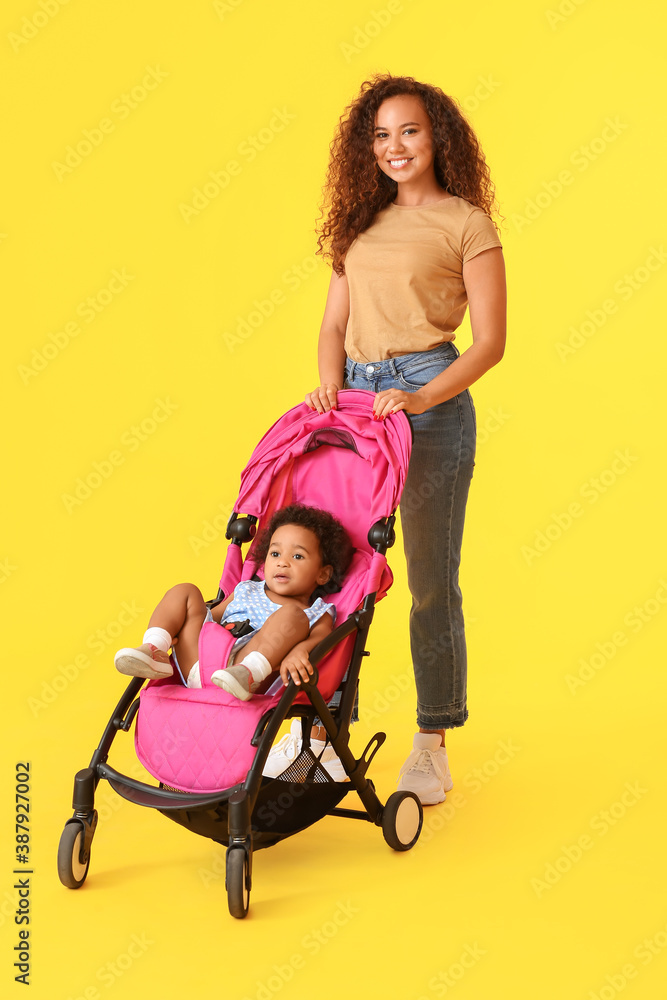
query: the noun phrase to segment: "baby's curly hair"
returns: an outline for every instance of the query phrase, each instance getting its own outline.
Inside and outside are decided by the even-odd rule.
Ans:
[[[316,232],[318,236],[316,253],[331,261],[333,269],[340,277],[345,273],[344,261],[347,251],[358,235],[370,227],[378,213],[397,197],[398,184],[379,169],[373,150],[375,116],[382,103],[389,98],[404,95],[417,97],[427,112],[432,128],[435,173],[438,184],[446,191],[482,209],[500,230],[492,215],[498,208],[493,184],[481,146],[459,103],[436,86],[422,83],[409,76],[395,76],[388,73],[376,75],[362,83],[359,93],[343,112],[330,147],[330,158]]]
[[[257,536],[253,548],[252,558],[258,565],[264,562],[268,554],[272,536],[280,527],[293,524],[310,530],[317,538],[323,565],[331,565],[333,570],[330,580],[325,584],[317,587],[312,596],[314,598],[339,591],[352,559],[354,548],[346,529],[333,515],[322,509],[301,504],[293,504],[282,508],[275,512],[266,528]]]

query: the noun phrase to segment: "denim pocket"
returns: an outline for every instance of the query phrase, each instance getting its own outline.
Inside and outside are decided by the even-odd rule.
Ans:
[[[397,379],[407,391],[417,391],[444,371],[455,359],[451,358],[442,358],[438,361],[428,360],[421,362],[415,362],[402,368],[397,367]]]

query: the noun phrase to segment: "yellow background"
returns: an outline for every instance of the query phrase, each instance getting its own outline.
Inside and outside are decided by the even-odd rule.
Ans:
[[[652,4],[572,0],[465,5],[423,0],[321,3],[250,0],[197,4],[15,0],[3,7],[1,40],[7,101],[1,247],[5,277],[2,595],[6,678],[0,789],[3,805],[1,970],[4,995],[23,995],[13,980],[13,780],[16,761],[30,760],[33,777],[33,998],[176,996],[281,997],[515,998],[662,998],[667,970],[664,840],[664,641],[667,568],[663,536],[664,420],[658,404],[664,381],[664,25]],[[229,918],[221,870],[222,849],[99,787],[100,820],[86,887],[71,893],[57,881],[55,856],[76,770],[86,765],[124,684],[112,667],[113,650],[139,641],[149,612],[168,584],[189,578],[213,596],[224,555],[222,530],[250,451],[269,425],[316,384],[316,343],[329,272],[314,256],[317,209],[335,122],[364,79],[387,69],[437,84],[461,101],[482,142],[500,197],[510,296],[506,359],[473,388],[481,440],[467,519],[462,577],[470,646],[469,722],[447,739],[456,789],[445,806],[427,808],[422,842],[408,855],[393,854],[373,826],[332,817],[255,858],[251,913],[244,923]],[[392,558],[397,584],[378,610],[362,684],[363,719],[352,735],[357,752],[378,728],[389,735],[371,770],[382,798],[391,792],[414,730],[414,694],[407,647],[408,594],[399,546]],[[233,159],[241,166],[195,215],[182,208]],[[118,736],[111,758],[120,769],[136,767],[131,736]],[[237,327],[273,295],[273,308],[244,339]],[[66,499],[96,468],[102,478],[79,504]],[[96,140],[77,165],[60,167],[87,132]],[[471,341],[467,321],[456,343]]]

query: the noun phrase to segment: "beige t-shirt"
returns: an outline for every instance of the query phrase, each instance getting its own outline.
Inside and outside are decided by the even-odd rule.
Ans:
[[[434,203],[418,206],[389,205],[379,213],[371,226],[357,237],[348,250],[345,264],[350,296],[350,312],[346,330],[345,352],[355,362],[370,362],[415,352],[427,351],[455,337],[454,331],[462,322],[468,302],[462,275],[462,264],[484,250],[502,245],[492,221],[483,210],[455,195]]]

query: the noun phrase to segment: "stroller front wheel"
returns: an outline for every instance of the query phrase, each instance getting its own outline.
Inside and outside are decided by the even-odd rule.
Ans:
[[[418,839],[421,831],[423,819],[423,812],[420,800],[414,793],[407,791],[397,791],[392,794],[387,801],[382,814],[382,829],[385,840],[392,849],[398,851],[406,851],[412,848]]]
[[[77,822],[68,822],[65,827],[61,836],[58,849],[57,861],[58,873],[61,883],[69,889],[79,889],[83,884],[87,876],[90,862],[90,851],[83,861],[81,856],[84,840],[84,827]]]
[[[227,852],[226,861],[226,885],[228,897],[228,905],[230,914],[235,918],[242,919],[247,915],[249,906],[250,886],[250,870],[248,854],[245,848],[241,847],[230,847]]]

